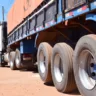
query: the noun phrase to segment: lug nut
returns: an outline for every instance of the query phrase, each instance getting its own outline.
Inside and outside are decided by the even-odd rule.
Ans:
[[[91,74],[93,77],[96,76],[96,73],[94,72],[91,73]]]
[[[91,63],[90,66],[93,67],[94,67],[94,63]]]

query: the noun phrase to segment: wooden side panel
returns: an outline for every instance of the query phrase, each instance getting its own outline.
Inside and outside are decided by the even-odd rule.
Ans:
[[[18,25],[25,19],[23,18],[25,18],[35,10],[43,1],[44,0],[15,0],[15,1],[9,12],[7,17],[8,25],[8,34]]]

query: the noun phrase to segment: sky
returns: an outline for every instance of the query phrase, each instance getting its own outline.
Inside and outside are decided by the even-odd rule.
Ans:
[[[8,12],[9,11],[11,7],[14,2],[14,0],[0,0],[0,21],[2,21],[2,6],[4,6],[4,9],[5,21],[7,20],[7,16]]]

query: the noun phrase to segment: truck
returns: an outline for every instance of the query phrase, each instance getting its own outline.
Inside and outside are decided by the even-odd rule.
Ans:
[[[55,87],[59,92],[68,93],[73,91],[74,90],[78,89],[80,92],[82,96],[96,96],[96,27],[96,0],[37,0],[15,0],[15,1],[8,14],[7,23],[3,21],[0,25],[0,66],[3,67],[8,64],[12,70],[24,68],[33,68],[36,63],[38,67],[38,71],[41,78],[45,84],[49,84],[53,82]]]

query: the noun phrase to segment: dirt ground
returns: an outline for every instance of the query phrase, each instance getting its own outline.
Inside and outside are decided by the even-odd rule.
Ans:
[[[37,69],[30,71],[23,70],[19,71],[19,70],[14,71],[10,70],[11,69],[6,67],[4,68],[0,68],[0,96],[81,96],[78,92],[74,92],[70,94],[64,94],[57,91],[54,86],[52,86],[44,85],[39,76],[36,70]]]

